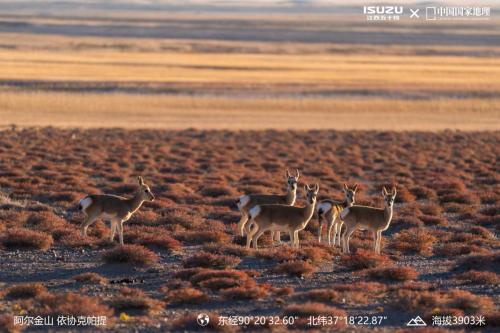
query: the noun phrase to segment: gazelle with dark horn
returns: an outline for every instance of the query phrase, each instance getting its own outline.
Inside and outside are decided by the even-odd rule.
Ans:
[[[319,244],[321,242],[322,230],[324,225],[327,224],[327,239],[329,245],[341,245],[340,238],[343,222],[340,218],[340,213],[347,207],[351,207],[355,202],[355,196],[357,188],[357,184],[351,189],[344,183],[343,190],[345,199],[343,202],[331,200],[323,200],[317,204],[316,209],[319,218],[318,237]],[[331,242],[331,238],[332,228],[334,232],[333,242]]]
[[[250,209],[249,214],[251,227],[247,235],[247,248],[249,248],[252,241],[254,249],[257,249],[257,243],[260,236],[267,230],[288,232],[290,236],[291,246],[299,248],[299,241],[298,232],[304,229],[312,217],[314,213],[317,195],[319,190],[319,185],[317,184],[312,188],[308,185],[304,187],[306,194],[307,204],[303,207],[299,207],[280,205],[258,205]]]
[[[393,214],[393,206],[396,195],[396,188],[391,189],[393,190],[389,194],[384,186],[382,192],[384,200],[384,208],[379,208],[364,206],[354,206],[345,208],[341,213],[341,217],[344,221],[345,229],[342,234],[343,250],[344,253],[349,253],[349,241],[352,234],[356,229],[365,230],[371,230],[374,234],[374,249],[376,253],[380,254],[381,250],[381,245],[382,231],[388,230]]]
[[[277,204],[293,206],[296,200],[296,192],[300,175],[299,170],[296,170],[296,175],[291,175],[289,171],[286,169],[287,192],[281,195],[275,194],[256,194],[242,195],[237,201],[237,205],[242,215],[242,216],[238,224],[238,229],[242,237],[245,231],[248,233],[250,225],[247,223],[249,219],[249,210],[257,205],[272,204]],[[273,236],[273,240],[280,241],[279,231]]]
[[[111,221],[111,241],[113,241],[116,231],[118,231],[120,244],[124,245],[123,238],[123,223],[128,220],[140,208],[144,201],[153,201],[155,197],[148,186],[144,182],[142,177],[138,177],[139,186],[134,196],[130,198],[126,198],[118,196],[105,194],[99,195],[89,195],[80,200],[79,204],[79,208],[85,215],[85,219],[81,227],[81,232],[84,237],[87,233],[87,228],[99,218]]]

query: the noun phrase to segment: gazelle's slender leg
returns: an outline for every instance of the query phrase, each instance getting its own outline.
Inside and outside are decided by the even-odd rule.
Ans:
[[[342,246],[342,252],[344,253],[346,252],[345,239],[345,235],[346,237],[345,230],[342,234],[341,232],[340,238],[341,236]]]
[[[377,231],[373,231],[374,248],[374,252],[377,253],[377,249],[378,237],[378,233]]]
[[[281,238],[280,231],[274,231],[274,238],[273,236],[274,242],[276,242],[278,245],[281,244]]]
[[[341,233],[342,227],[344,224],[344,222],[343,221],[339,219],[337,222],[338,229],[337,232],[338,233],[337,244],[340,248],[341,245]]]
[[[94,215],[87,215],[85,218],[85,219],[81,226],[81,232],[82,236],[87,236],[87,230],[90,225],[93,224],[98,217]]]
[[[335,243],[340,243],[340,235],[339,226],[339,222],[337,219],[334,224],[334,231],[333,229],[334,235],[332,243],[332,246],[334,246],[337,244]]]
[[[249,233],[252,226],[254,224],[252,220],[248,220],[250,221],[247,221],[244,227],[245,233],[247,234]]]
[[[294,232],[294,244],[296,248],[299,248],[299,238],[298,233],[299,231],[297,230],[295,231]]]
[[[290,244],[291,247],[295,246],[294,245],[294,234],[293,230],[289,230]]]
[[[116,227],[118,231],[120,244],[123,245],[124,245],[123,236],[123,221],[118,220],[116,224]]]
[[[332,229],[334,225],[336,226],[335,220],[336,216],[333,216],[329,219],[328,224],[328,230],[327,228],[328,236],[328,244],[331,245],[332,245],[331,240],[331,235]],[[335,242],[335,234],[334,237],[333,241]],[[336,228],[335,229],[336,231]]]
[[[116,222],[116,220],[115,219],[111,219],[110,222],[110,226],[111,232],[110,241],[112,242],[114,239],[117,227]]]
[[[244,237],[245,227],[248,221],[248,215],[246,213],[242,213],[242,216],[239,222],[238,223],[238,229],[242,237],[243,235]]]
[[[262,229],[258,231],[253,237],[253,245],[254,249],[258,250],[257,241],[258,243],[258,239],[266,230],[264,229]]]
[[[247,240],[246,247],[249,248],[250,248],[251,242],[253,237],[257,232],[259,228],[259,227],[256,223],[252,223],[252,221],[248,222],[251,223],[251,228],[247,233]]]
[[[321,243],[322,231],[323,223],[320,217],[320,220],[318,228],[318,242]]]
[[[354,228],[352,229],[350,229],[346,230],[345,240],[346,244],[346,251],[347,249],[346,253],[350,253],[349,242],[350,242],[350,238],[352,234],[355,230]]]
[[[380,254],[381,252],[381,245],[382,235],[382,231],[380,230],[381,231],[377,231],[377,253]]]

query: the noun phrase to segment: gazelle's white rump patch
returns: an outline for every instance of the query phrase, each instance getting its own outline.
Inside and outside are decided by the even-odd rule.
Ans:
[[[253,207],[252,207],[249,212],[250,218],[253,219],[259,215],[261,211],[261,207],[258,205]]]
[[[317,205],[317,209],[318,213],[320,210],[322,213],[326,213],[327,212],[332,208],[332,204],[328,202],[322,202]]]
[[[251,198],[247,195],[243,195],[239,197],[238,208],[240,209],[244,207],[249,203],[250,199]]]
[[[92,199],[89,197],[85,197],[79,201],[79,205],[82,207],[82,211],[85,211],[92,203]]]
[[[340,214],[340,219],[344,220],[347,215],[348,215],[349,211],[349,207],[345,207],[347,208],[344,208]]]

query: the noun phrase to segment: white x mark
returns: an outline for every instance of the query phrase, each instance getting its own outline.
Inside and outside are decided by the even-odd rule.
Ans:
[[[418,16],[419,9],[411,9],[410,7],[411,14],[410,18],[419,18],[419,14]]]

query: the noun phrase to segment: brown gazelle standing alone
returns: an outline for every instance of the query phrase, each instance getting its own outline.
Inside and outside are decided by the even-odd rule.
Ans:
[[[138,189],[132,198],[125,198],[113,195],[89,195],[80,200],[79,204],[79,208],[85,215],[85,219],[81,227],[82,236],[86,236],[87,232],[87,228],[99,218],[108,219],[111,223],[111,242],[114,238],[115,232],[118,231],[120,244],[123,244],[123,223],[126,221],[140,208],[144,201],[154,201],[154,196],[150,189],[144,182],[142,177],[138,177],[139,185]]]
[[[250,226],[247,223],[249,219],[249,210],[257,205],[268,204],[279,204],[293,206],[296,199],[296,192],[299,178],[300,178],[299,170],[296,170],[296,175],[293,177],[287,169],[285,174],[287,182],[287,191],[284,195],[272,194],[255,194],[243,195],[238,199],[237,204],[242,216],[238,224],[238,229],[241,235],[244,236],[244,230],[248,231]],[[275,240],[280,241],[279,232],[276,232],[276,236],[271,237]]]
[[[298,232],[304,229],[312,217],[314,213],[317,195],[319,190],[319,185],[317,184],[312,188],[308,185],[304,187],[307,201],[306,206],[302,207],[298,207],[282,205],[258,205],[249,210],[251,228],[247,235],[247,248],[249,248],[252,241],[255,249],[257,249],[257,242],[259,237],[267,230],[278,231],[285,231],[289,233],[292,246],[299,248],[299,241]]]
[[[318,237],[318,242],[321,243],[321,237],[323,225],[327,223],[327,237],[329,245],[341,245],[340,238],[343,222],[340,218],[340,214],[346,207],[350,207],[354,204],[357,185],[356,185],[351,189],[344,183],[343,189],[345,200],[342,202],[330,200],[323,200],[317,204],[316,209],[319,218]],[[334,232],[333,242],[331,242],[331,237],[332,227]]]
[[[393,206],[396,195],[396,188],[393,188],[391,193],[388,193],[384,186],[382,192],[384,200],[384,208],[379,208],[363,206],[356,206],[348,207],[341,212],[341,217],[344,221],[345,229],[342,234],[343,250],[344,253],[349,253],[349,241],[352,234],[356,229],[365,230],[370,230],[374,232],[374,249],[376,253],[380,254],[381,237],[382,231],[388,230],[393,214]]]

